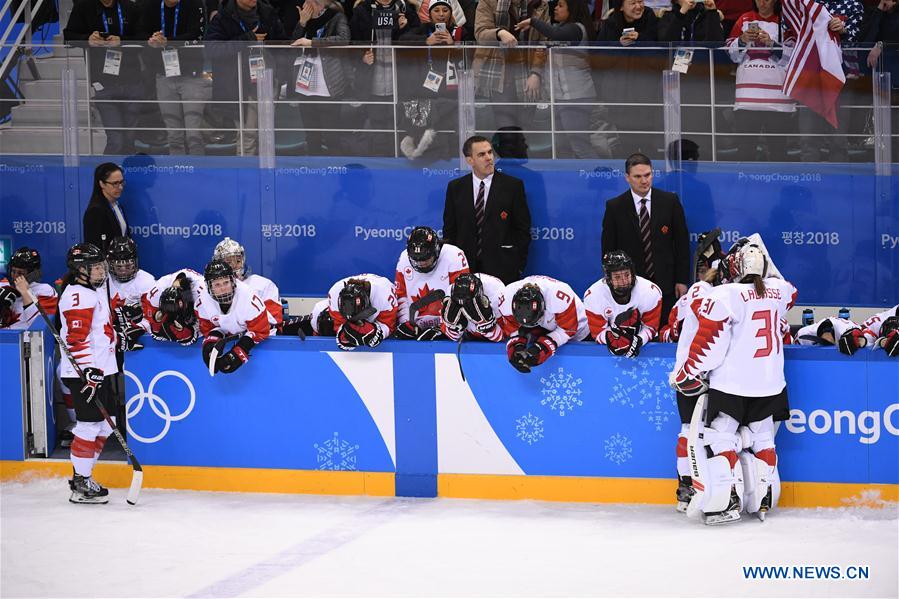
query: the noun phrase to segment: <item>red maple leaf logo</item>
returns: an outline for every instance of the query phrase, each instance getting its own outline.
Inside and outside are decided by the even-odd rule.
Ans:
[[[442,303],[438,301],[435,301],[421,308],[417,313],[418,316],[425,316],[429,315],[436,316],[440,316],[441,314]],[[419,293],[417,295],[413,295],[411,299],[412,303],[414,303],[427,296],[432,291],[426,283],[425,286],[419,289]]]

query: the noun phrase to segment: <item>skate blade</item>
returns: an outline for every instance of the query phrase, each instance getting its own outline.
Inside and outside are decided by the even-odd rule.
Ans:
[[[711,514],[706,514],[703,520],[704,524],[712,526],[720,525],[738,521],[741,519],[740,513],[737,511],[730,511]]]
[[[683,501],[678,501],[676,507],[676,512],[686,514],[688,508],[689,502]]]
[[[766,517],[767,511],[768,510],[761,510],[757,512],[756,511],[755,516],[762,522],[764,522]]]
[[[71,503],[78,504],[105,504],[109,502],[108,496],[99,497],[93,498],[88,498],[81,496],[76,496],[74,493],[69,500]]]

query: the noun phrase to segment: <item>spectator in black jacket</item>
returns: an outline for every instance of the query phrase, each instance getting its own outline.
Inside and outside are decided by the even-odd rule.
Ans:
[[[140,48],[122,48],[123,41],[136,41],[144,39],[139,30],[139,16],[132,3],[118,0],[83,0],[75,3],[63,33],[66,43],[87,42],[90,68],[89,81],[94,93],[93,99],[100,115],[107,137],[104,153],[120,155],[133,153],[134,131],[140,111],[141,105],[133,100],[142,100],[141,85]]]
[[[658,27],[660,41],[671,42],[685,41],[690,42],[720,42],[725,40],[720,13],[715,4],[715,0],[672,0],[672,9],[668,11],[661,17]]]
[[[899,10],[897,10],[897,0],[880,0],[879,4],[868,12],[862,24],[858,42],[866,44],[873,44],[877,42],[881,42],[894,44],[899,43]],[[867,59],[868,67],[874,68],[876,61],[881,57],[882,45],[874,48],[870,51]],[[888,61],[887,66],[893,72],[892,83],[894,88],[898,88],[896,61]]]
[[[202,125],[205,106],[211,97],[213,83],[203,75],[203,49],[195,46],[204,39],[206,24],[205,8],[202,0],[163,0],[161,6],[153,2],[147,2],[143,7],[142,29],[149,37],[145,63],[155,76],[156,92],[161,114],[167,128],[167,136],[170,154],[188,154],[201,155],[205,153],[205,146],[200,130]],[[169,61],[166,67],[164,56]]]
[[[276,11],[264,0],[225,0],[222,7],[210,21],[206,35],[206,53],[212,63],[213,79],[212,99],[216,102],[229,102],[233,104],[217,105],[218,116],[227,122],[236,122],[239,116],[237,102],[242,94],[244,119],[243,150],[247,155],[255,153],[257,146],[257,134],[256,81],[257,69],[250,70],[251,61],[256,67],[275,69],[277,56],[264,52],[259,48],[249,48],[267,42],[282,44],[288,39]],[[238,68],[243,82],[243,90],[238,89]]]
[[[616,10],[603,22],[597,37],[598,41],[619,41],[622,45],[627,46],[637,42],[658,41],[658,20],[653,11],[645,7],[644,0],[624,0],[620,9]],[[624,29],[630,29],[629,33],[624,33]]]
[[[122,236],[130,237],[125,216],[119,204],[125,185],[123,171],[119,165],[107,162],[97,166],[94,172],[93,190],[89,204],[83,216],[83,242],[92,244],[101,249],[105,255],[110,243],[114,238]]]
[[[402,0],[364,0],[354,8],[351,24],[351,34],[354,41],[372,44],[366,49],[361,51],[356,66],[356,91],[364,101],[392,102],[394,85],[392,77],[393,70],[392,53],[389,47],[406,32],[419,26],[420,22],[414,6]],[[394,115],[393,104],[366,105],[363,113],[368,119],[370,129],[392,130],[394,126]],[[372,133],[367,136],[371,145],[371,156],[394,156],[394,135],[386,133]],[[397,52],[400,76],[406,64],[402,53]],[[365,117],[358,114],[355,120],[357,125]]]

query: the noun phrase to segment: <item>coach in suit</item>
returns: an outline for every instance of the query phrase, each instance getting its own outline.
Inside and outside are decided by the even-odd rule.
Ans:
[[[115,163],[104,163],[95,168],[92,196],[83,216],[83,242],[95,245],[105,253],[108,249],[113,238],[121,236],[130,237],[124,213],[119,204],[124,189],[125,181],[122,169]]]
[[[630,189],[619,196],[607,201],[602,226],[602,254],[614,250],[623,250],[633,259],[638,275],[653,281],[663,293],[662,322],[667,322],[667,316],[676,299],[685,293],[691,281],[690,274],[689,236],[683,209],[677,195],[652,187],[653,172],[650,159],[642,154],[632,154],[625,163],[625,176]]]
[[[468,259],[472,272],[486,273],[498,277],[506,284],[520,279],[526,264],[530,239],[531,219],[523,183],[520,179],[495,171],[493,147],[485,137],[473,136],[466,140],[463,146],[463,153],[473,173],[449,182],[446,193],[443,226],[443,236],[446,241],[461,248]]]

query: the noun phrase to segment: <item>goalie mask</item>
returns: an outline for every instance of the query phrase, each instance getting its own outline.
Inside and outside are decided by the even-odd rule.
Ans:
[[[243,281],[250,274],[249,270],[246,266],[245,251],[244,247],[236,241],[228,237],[226,237],[216,245],[213,255],[213,260],[225,261],[232,269],[236,278]]]
[[[40,255],[37,250],[27,247],[23,247],[16,250],[9,259],[8,266],[8,273],[10,282],[14,282],[17,277],[22,276],[29,284],[39,282],[41,277],[41,260]]]
[[[193,299],[189,280],[186,276],[182,279],[180,274],[175,285],[169,287],[161,293],[159,306],[160,310],[163,314],[168,315],[182,324],[186,326],[192,325],[195,317]]]
[[[370,298],[370,285],[366,281],[354,280],[348,280],[339,294],[338,301],[339,312],[347,321],[354,322],[365,320],[375,312],[371,305]]]
[[[91,243],[75,244],[67,253],[67,266],[73,281],[79,284],[97,289],[105,283],[108,273],[108,266],[102,251]]]
[[[532,282],[521,287],[514,295],[512,299],[512,313],[514,318],[521,326],[531,328],[537,326],[544,314],[545,310],[545,301],[539,287]]]
[[[236,279],[233,269],[225,261],[219,260],[213,260],[205,267],[204,276],[209,294],[220,304],[226,305],[231,303],[235,294],[236,284]]]
[[[733,255],[728,266],[729,274],[732,282],[742,282],[748,277],[755,275],[765,278],[767,274],[767,258],[762,250],[756,244],[748,243],[741,246]]]
[[[436,266],[441,247],[440,241],[435,231],[428,227],[419,226],[415,228],[411,233],[407,242],[407,255],[412,266],[417,272],[424,273],[431,272]]]
[[[107,259],[110,269],[110,274],[120,283],[124,283],[134,279],[139,269],[136,244],[133,239],[125,237],[116,237],[112,241],[107,252]]]
[[[621,303],[626,303],[629,299],[636,282],[636,273],[634,264],[630,256],[620,250],[615,250],[606,253],[603,257],[602,266],[606,282],[615,300]]]

